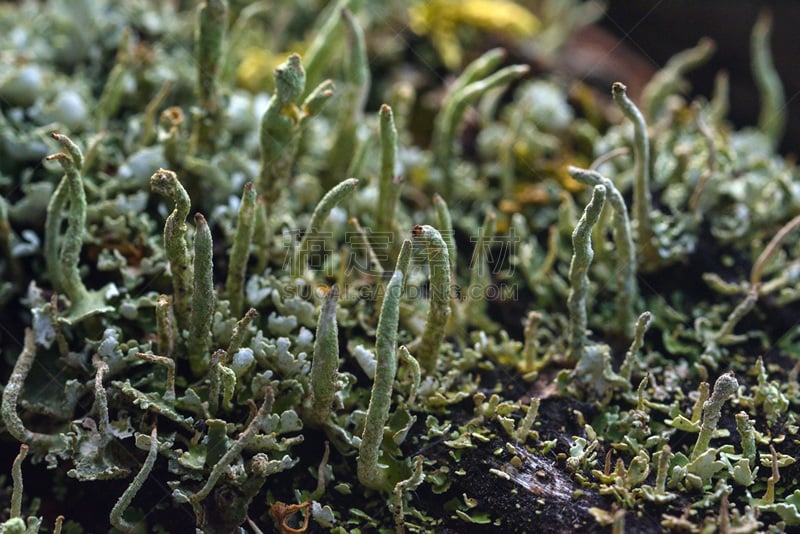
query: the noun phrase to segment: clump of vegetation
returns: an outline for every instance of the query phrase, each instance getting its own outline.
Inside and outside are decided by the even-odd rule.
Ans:
[[[420,531],[490,525],[509,531],[563,531],[585,528],[751,532],[800,525],[800,490],[795,490],[799,396],[795,302],[800,298],[800,198],[795,167],[774,152],[784,128],[783,93],[770,61],[768,17],[760,18],[753,30],[753,73],[763,101],[758,127],[735,130],[725,121],[728,93],[722,77],[711,100],[687,100],[684,74],[714,52],[709,41],[674,57],[646,88],[641,107],[628,97],[623,79],[602,95],[556,75],[532,79],[527,65],[512,64],[502,49],[473,54],[475,36],[498,31],[536,41],[538,58],[552,54],[573,30],[598,15],[585,4],[546,1],[540,14],[506,0],[390,2],[379,10],[356,0],[293,3],[208,0],[189,10],[176,3],[51,2],[0,5],[0,38],[6,59],[0,67],[0,309],[4,358],[1,437],[11,475],[2,532],[88,531],[228,533],[250,531]],[[421,36],[420,57],[455,74],[445,87],[420,65],[406,63],[397,25],[406,22]],[[23,491],[24,473],[46,462],[48,494]]]

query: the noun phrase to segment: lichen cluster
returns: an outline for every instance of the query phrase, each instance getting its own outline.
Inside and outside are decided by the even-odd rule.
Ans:
[[[550,59],[572,30],[599,15],[585,4],[545,0],[540,14],[507,0],[387,2],[379,8],[357,0],[270,2],[203,1],[190,10],[179,2],[97,2],[75,1],[0,5],[0,306],[3,356],[2,441],[20,451],[11,467],[9,512],[1,532],[80,531],[166,532],[329,531],[420,531],[490,525],[508,532],[589,529],[754,532],[800,525],[800,490],[796,490],[800,391],[795,303],[800,297],[800,190],[795,166],[774,152],[785,125],[783,93],[771,62],[768,17],[761,17],[753,29],[753,73],[763,101],[758,127],[735,130],[727,121],[727,79],[720,75],[713,98],[689,101],[684,74],[714,53],[709,40],[675,56],[645,89],[640,103],[630,100],[622,79],[602,94],[554,74],[534,77],[499,48],[473,54],[475,34],[505,33],[520,56],[522,38],[536,42],[536,60]],[[88,481],[124,481],[112,507],[90,511],[97,523],[80,525],[70,517],[70,501]],[[46,513],[22,490],[26,458],[47,464],[55,488]],[[419,63],[407,63],[406,23],[417,34]],[[169,494],[163,501],[149,502],[147,483]]]

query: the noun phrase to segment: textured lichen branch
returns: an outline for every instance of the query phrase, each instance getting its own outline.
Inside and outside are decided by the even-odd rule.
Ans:
[[[571,361],[581,360],[587,340],[586,332],[587,326],[587,302],[589,285],[588,270],[593,258],[594,254],[591,244],[591,235],[592,229],[599,219],[606,198],[606,188],[602,185],[596,185],[593,190],[591,200],[587,205],[572,234],[573,254],[568,275],[570,286],[567,303],[569,319],[567,358]]]
[[[400,302],[402,294],[404,272],[396,270],[387,285],[376,332],[376,367],[373,386],[368,407],[364,429],[357,459],[357,472],[359,481],[366,487],[381,490],[389,489],[386,469],[378,462],[384,433],[384,426],[388,420],[393,384],[397,369],[397,333]]]
[[[193,129],[192,138],[193,152],[213,153],[216,139],[215,132],[219,131],[220,106],[218,90],[218,73],[221,67],[221,61],[228,22],[227,2],[223,0],[207,0],[198,6],[194,37],[197,81],[196,90],[199,106],[193,112]]]
[[[167,371],[167,374],[164,393],[162,398],[167,405],[172,406],[174,403],[176,397],[175,392],[175,386],[176,366],[175,361],[171,358],[148,353],[144,353],[138,352],[135,356],[140,359],[165,367]]]
[[[224,0],[205,0],[197,9],[197,21],[195,27],[194,42],[197,67],[197,98],[199,106],[193,114],[192,144],[195,152],[204,152],[213,153],[216,137],[215,133],[219,131],[220,108],[218,83],[220,64],[225,42],[225,33],[228,27],[228,3]]]
[[[22,388],[35,360],[36,352],[34,333],[32,329],[28,328],[25,330],[24,347],[18,358],[6,385],[3,391],[2,402],[2,417],[7,431],[19,441],[44,451],[52,449],[56,444],[60,444],[61,438],[56,435],[43,434],[31,431],[26,428],[17,412],[17,407]]]
[[[401,181],[395,174],[397,163],[398,140],[392,108],[385,104],[380,108],[380,128],[381,156],[378,186],[378,201],[375,212],[375,231],[379,233],[390,233],[394,231],[393,225],[398,201]]]
[[[150,436],[150,440],[148,454],[140,470],[131,483],[116,502],[110,513],[110,523],[119,530],[126,533],[132,533],[136,531],[136,525],[124,519],[123,515],[135,496],[141,488],[151,472],[157,458],[158,449],[157,428],[153,427]]]
[[[319,426],[324,424],[331,413],[337,388],[339,357],[339,350],[338,327],[336,317],[336,305],[339,293],[338,287],[335,285],[330,288],[323,301],[318,319],[311,370],[311,391],[310,410],[308,414],[308,424]]]
[[[767,138],[774,149],[779,145],[784,133],[786,125],[786,104],[783,86],[773,63],[769,42],[771,34],[772,16],[766,11],[760,14],[753,28],[751,36],[751,60],[753,74],[761,101],[761,105],[758,120],[758,128]]]
[[[164,232],[164,245],[166,254],[172,274],[173,296],[176,319],[180,330],[188,328],[192,304],[193,268],[187,242],[187,234],[188,228],[186,222],[191,206],[189,197],[174,172],[168,170],[160,169],[150,177],[150,186],[153,191],[175,202],[175,207],[165,221]]]
[[[159,295],[156,300],[155,311],[156,312],[157,346],[158,351],[166,357],[170,357],[174,352],[177,333],[177,326],[175,323],[175,317],[172,305],[172,299],[167,295]]]
[[[94,406],[97,412],[98,424],[98,429],[100,437],[98,452],[99,455],[110,442],[112,438],[109,428],[109,413],[107,393],[103,383],[104,377],[109,369],[108,363],[95,356],[94,365],[96,368],[94,388],[95,392],[95,402]]]
[[[626,117],[634,124],[634,163],[633,204],[632,208],[637,236],[638,252],[644,260],[639,262],[646,265],[657,260],[659,256],[652,242],[653,238],[652,223],[650,217],[652,206],[650,187],[650,148],[646,122],[643,115],[631,100],[627,97],[626,86],[616,81],[612,86],[612,95],[616,103]]]
[[[620,192],[610,179],[594,171],[580,169],[576,167],[569,167],[568,172],[575,179],[590,186],[601,185],[605,186],[608,194],[608,199],[614,211],[613,225],[614,229],[614,238],[617,249],[616,276],[617,280],[616,299],[616,330],[630,336],[634,315],[633,306],[637,295],[636,278],[636,265],[635,250],[626,203]]]
[[[46,225],[48,232],[55,231],[56,235],[50,236],[46,239],[56,239],[64,205],[68,203],[66,218],[67,226],[61,240],[60,251],[55,273],[50,272],[56,286],[60,285],[69,298],[76,316],[97,307],[90,301],[91,297],[82,281],[79,268],[80,256],[85,228],[87,207],[85,192],[80,172],[83,161],[83,157],[79,148],[66,136],[54,133],[50,136],[60,143],[66,152],[49,155],[46,160],[57,160],[66,172],[62,182],[66,186],[59,185],[49,205]],[[46,246],[50,253],[54,254],[57,246],[51,240]]]
[[[759,256],[751,269],[750,280],[751,288],[760,284],[763,272],[768,263],[789,235],[800,226],[800,214],[785,224],[773,237]]]
[[[619,373],[625,380],[630,381],[632,372],[637,355],[644,343],[644,336],[650,326],[652,315],[649,311],[642,313],[637,320],[634,328],[632,344],[626,353],[622,364],[620,368]]]
[[[233,316],[238,317],[242,314],[244,305],[244,284],[248,260],[250,255],[250,246],[255,228],[257,195],[252,183],[248,182],[244,187],[239,210],[236,229],[232,248],[230,254],[228,273],[225,284],[227,296],[230,301],[230,309]]]
[[[452,193],[452,170],[453,164],[452,160],[455,134],[461,119],[468,106],[475,102],[480,96],[491,89],[505,85],[528,73],[529,67],[525,65],[513,65],[502,69],[478,81],[473,81],[466,85],[456,87],[447,97],[434,123],[433,144],[436,165],[442,170],[444,177],[444,190],[446,194]],[[495,65],[494,60],[488,62]],[[483,57],[475,61],[482,61]],[[480,68],[481,73],[485,72]]]
[[[700,211],[700,199],[703,191],[708,181],[717,171],[719,165],[717,151],[712,133],[702,116],[700,107],[697,103],[693,103],[692,109],[695,114],[695,120],[697,127],[705,142],[708,153],[708,166],[702,173],[689,200],[689,209],[697,215]]]
[[[10,518],[21,517],[21,510],[23,490],[22,464],[27,455],[29,449],[28,445],[23,443],[20,446],[18,455],[15,458],[12,465],[12,475],[13,485],[10,510]]]
[[[411,494],[424,480],[424,476],[423,463],[424,459],[421,455],[416,457],[413,470],[410,477],[395,484],[393,492],[393,514],[395,521],[395,534],[402,534],[405,532],[404,505],[404,497]]]
[[[305,88],[305,79],[299,56],[295,54],[289,57],[286,63],[275,70],[276,90],[262,118],[260,132],[261,162],[261,170],[257,188],[264,194],[270,205],[276,199],[279,182],[288,177],[296,143],[293,139],[295,131],[296,118],[285,115],[283,109]]]
[[[212,321],[215,308],[215,297],[213,279],[213,249],[210,229],[203,215],[198,213],[195,217],[196,230],[194,248],[194,259],[193,268],[194,274],[188,344],[190,366],[194,375],[199,376],[208,369],[208,350],[210,342]]]
[[[433,203],[436,216],[437,226],[443,239],[446,244],[450,263],[451,272],[455,273],[455,263],[457,256],[457,251],[451,215],[447,204],[443,197],[436,192],[433,196]]]
[[[426,253],[430,271],[429,307],[426,319],[426,325],[419,344],[415,350],[422,368],[429,374],[435,372],[440,348],[451,311],[451,281],[450,260],[446,244],[438,230],[429,225],[418,225],[413,228],[412,233],[414,241],[422,244]]]
[[[686,73],[700,66],[708,60],[714,52],[716,47],[714,41],[708,38],[702,38],[696,46],[678,53],[671,57],[665,66],[653,76],[642,92],[642,107],[650,121],[655,121],[660,113],[668,96],[673,93],[683,90],[686,83],[684,77]]]
[[[256,309],[250,308],[236,324],[231,335],[231,338],[226,352],[231,357],[236,354],[243,342],[249,326],[253,319],[259,315]]]
[[[346,81],[340,87],[338,99],[341,107],[335,125],[334,137],[336,141],[330,149],[325,167],[327,176],[336,178],[346,173],[351,175],[356,171],[360,157],[361,142],[357,134],[364,117],[364,109],[370,86],[370,71],[364,32],[354,15],[347,9],[342,9],[342,15],[351,45],[345,70]],[[323,185],[331,185],[330,180],[324,180]]]
[[[317,21],[322,21],[313,33],[313,37],[305,54],[308,75],[309,85],[317,84],[322,78],[325,67],[329,64],[331,55],[337,49],[336,42],[341,33],[340,23],[343,10],[349,8],[354,0],[339,0],[331,2],[320,15]]]
[[[735,395],[738,389],[738,382],[733,372],[729,372],[720,376],[715,383],[711,395],[703,405],[702,421],[700,431],[691,455],[691,459],[694,460],[708,449],[713,433],[716,429],[721,417],[721,411],[724,404],[728,399]]]
[[[309,243],[314,244],[314,239],[317,239],[325,221],[330,214],[331,210],[339,204],[353,192],[360,181],[355,178],[350,178],[340,183],[333,188],[320,200],[313,213],[307,228],[302,237],[295,251],[292,265],[293,269],[292,274],[296,276],[302,276],[305,270],[306,255],[308,251]]]
[[[206,481],[205,485],[196,493],[189,496],[189,501],[194,505],[198,504],[209,495],[224,472],[241,454],[244,448],[264,425],[267,417],[271,411],[274,400],[274,394],[272,388],[268,387],[266,392],[264,401],[255,416],[238,438],[222,456],[214,466]]]

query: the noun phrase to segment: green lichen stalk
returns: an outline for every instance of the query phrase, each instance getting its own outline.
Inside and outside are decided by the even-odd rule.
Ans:
[[[128,533],[135,533],[137,526],[124,518],[123,515],[149,476],[155,464],[158,453],[157,427],[153,427],[149,439],[148,454],[139,471],[131,483],[117,501],[111,511],[109,518],[111,525],[123,532]]]
[[[633,340],[629,349],[626,353],[622,364],[619,371],[619,375],[627,381],[630,381],[632,372],[635,364],[638,352],[644,344],[644,336],[651,324],[652,316],[651,312],[644,312],[637,319],[633,334]]]
[[[21,443],[25,443],[39,451],[48,451],[61,441],[58,436],[39,433],[26,428],[17,411],[18,403],[23,386],[36,358],[36,350],[34,334],[32,329],[28,328],[25,332],[24,347],[17,359],[13,370],[3,391],[1,413],[6,430]]]
[[[288,179],[297,146],[296,127],[299,120],[296,109],[292,107],[293,103],[304,91],[306,84],[306,76],[299,54],[291,54],[287,60],[274,71],[275,81],[275,91],[261,120],[260,133],[261,167],[257,188],[267,199],[267,210],[276,199],[278,187]]]
[[[189,324],[189,333],[188,346],[190,366],[194,375],[198,376],[204,373],[208,367],[208,351],[211,334],[210,330],[215,306],[215,297],[213,279],[213,249],[210,229],[204,217],[198,213],[195,217],[196,230],[194,248],[194,261],[193,266],[194,276],[192,298],[192,306]]]
[[[218,85],[218,74],[221,68],[220,61],[223,55],[225,38],[228,22],[228,9],[226,0],[206,0],[198,7],[195,31],[195,52],[197,71],[197,93],[199,108],[193,112],[193,140],[194,152],[213,153],[215,137],[214,132],[219,130],[220,100]]]
[[[737,393],[739,384],[733,373],[729,372],[722,375],[718,378],[714,385],[711,395],[703,405],[702,421],[699,435],[692,451],[691,458],[693,460],[708,449],[712,437],[721,417],[721,411],[723,406],[727,400]]]
[[[159,295],[156,301],[156,305],[155,309],[156,313],[157,337],[157,350],[166,357],[170,357],[173,353],[175,347],[177,331],[171,298],[166,295]]]
[[[244,305],[244,285],[251,244],[255,227],[257,195],[252,183],[248,182],[244,187],[240,205],[235,236],[230,254],[230,258],[225,287],[230,303],[231,314],[237,317],[242,316]]]
[[[341,14],[351,42],[351,49],[348,55],[348,64],[346,70],[346,82],[339,87],[340,114],[336,123],[337,129],[334,134],[336,141],[329,152],[326,170],[329,176],[337,177],[346,173],[351,174],[357,171],[361,141],[358,138],[357,131],[364,118],[364,109],[370,86],[370,74],[364,32],[354,14],[345,8]]]
[[[313,33],[313,37],[305,54],[306,60],[309,85],[312,86],[322,80],[324,70],[330,62],[331,54],[337,49],[336,42],[341,34],[341,20],[343,10],[348,9],[354,0],[335,0],[320,14],[318,26]]]
[[[489,211],[486,215],[476,243],[470,266],[470,280],[467,290],[465,306],[467,315],[472,324],[480,324],[485,315],[486,305],[486,292],[491,282],[490,271],[491,267],[488,262],[490,245],[495,233],[496,217],[493,211]]]
[[[637,233],[637,246],[638,254],[643,255],[639,263],[645,265],[658,259],[658,254],[652,242],[653,234],[650,212],[652,205],[650,189],[650,147],[646,123],[643,115],[631,100],[627,97],[626,88],[622,83],[617,82],[612,85],[612,95],[617,105],[634,126],[634,164],[633,205],[632,209]]]
[[[650,121],[656,121],[663,108],[668,96],[683,89],[686,83],[684,77],[686,73],[697,68],[709,60],[716,48],[715,44],[711,39],[702,38],[695,47],[683,51],[673,56],[661,70],[657,72],[643,90],[642,95],[642,107]]]
[[[763,12],[758,18],[753,28],[751,36],[751,58],[753,75],[760,96],[761,104],[758,120],[758,128],[767,138],[773,147],[777,147],[780,143],[786,128],[786,104],[783,86],[773,63],[769,42],[771,34],[772,18],[768,12]]]
[[[380,128],[381,150],[380,172],[378,184],[379,194],[374,217],[376,222],[375,231],[379,233],[392,233],[399,194],[400,184],[396,175],[398,141],[392,108],[385,104],[380,108]]]
[[[11,499],[10,514],[10,518],[16,518],[21,516],[21,510],[23,490],[22,464],[27,455],[29,448],[27,444],[21,444],[18,455],[16,456],[12,465],[12,473],[13,487]]]
[[[567,303],[569,319],[567,358],[571,361],[581,361],[587,340],[587,302],[589,285],[588,270],[594,255],[591,243],[591,235],[592,229],[599,219],[606,198],[606,188],[602,185],[596,185],[593,190],[591,200],[587,205],[572,234],[573,254],[568,275],[570,287]]]
[[[175,202],[175,207],[165,221],[163,236],[166,255],[172,272],[173,299],[178,327],[181,331],[188,328],[192,304],[193,283],[194,279],[193,268],[187,242],[188,227],[186,222],[191,206],[189,197],[174,172],[168,170],[160,169],[150,177],[150,186],[153,191]]]
[[[453,175],[453,150],[457,128],[466,109],[486,92],[492,89],[503,86],[523,76],[528,73],[529,67],[525,65],[513,65],[502,69],[480,80],[472,81],[466,85],[456,87],[450,94],[444,104],[435,122],[433,143],[436,163],[443,173],[444,177],[444,190],[449,196],[453,191],[452,179]],[[481,74],[484,69],[480,69]]]
[[[105,305],[103,296],[88,291],[82,280],[79,267],[87,214],[86,196],[80,170],[83,163],[83,156],[80,150],[67,136],[55,133],[50,136],[61,144],[66,152],[49,155],[46,160],[57,160],[65,170],[65,175],[55,192],[48,207],[46,226],[48,234],[45,249],[52,280],[56,288],[60,287],[70,300],[70,309],[64,318],[65,322],[74,322],[94,314],[107,312],[113,309]],[[57,242],[58,230],[65,205],[67,226],[63,235]],[[54,260],[57,252],[58,260]]]
[[[617,281],[616,304],[617,331],[630,335],[633,324],[634,310],[634,303],[637,295],[636,278],[636,262],[635,251],[627,207],[621,193],[610,179],[594,171],[581,169],[574,167],[569,167],[568,171],[574,179],[591,186],[600,185],[606,187],[609,202],[614,210],[613,226],[614,230],[614,239],[617,249],[616,275]]]
[[[320,200],[313,213],[310,222],[299,243],[295,252],[293,262],[293,274],[299,277],[304,273],[305,269],[306,256],[310,246],[315,245],[314,240],[319,238],[319,234],[325,221],[330,214],[331,210],[339,204],[353,192],[360,181],[354,178],[350,178],[340,183],[333,188]]]
[[[311,390],[310,411],[308,415],[309,425],[316,426],[324,425],[331,413],[337,388],[339,357],[339,350],[338,327],[336,317],[336,305],[339,293],[338,287],[334,284],[326,295],[321,308],[317,326],[311,370]]]
[[[364,430],[357,460],[358,479],[366,487],[378,490],[389,490],[387,474],[384,467],[379,463],[380,450],[384,432],[384,427],[389,416],[393,384],[397,369],[397,335],[400,301],[402,292],[404,273],[397,269],[387,285],[376,332],[376,354],[377,360],[373,386],[368,407]]]
[[[431,374],[436,370],[440,348],[451,312],[451,280],[450,261],[446,244],[438,230],[428,225],[418,225],[413,228],[412,233],[414,241],[423,245],[430,269],[430,289],[429,308],[427,316],[425,329],[416,351],[419,362],[426,373]]]
[[[447,204],[443,197],[436,192],[433,196],[433,203],[436,216],[437,226],[444,241],[447,247],[448,256],[450,260],[451,273],[455,270],[455,263],[457,256],[457,251],[451,215]]]

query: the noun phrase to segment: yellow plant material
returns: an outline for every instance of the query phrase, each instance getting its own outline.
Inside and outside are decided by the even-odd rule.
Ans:
[[[460,67],[463,58],[462,49],[455,31],[463,25],[489,33],[493,32],[502,33],[518,37],[526,37],[535,34],[541,26],[539,19],[525,8],[509,0],[427,0],[415,4],[409,9],[410,25],[413,31],[422,35],[429,35],[442,60],[448,68],[454,69]]]

